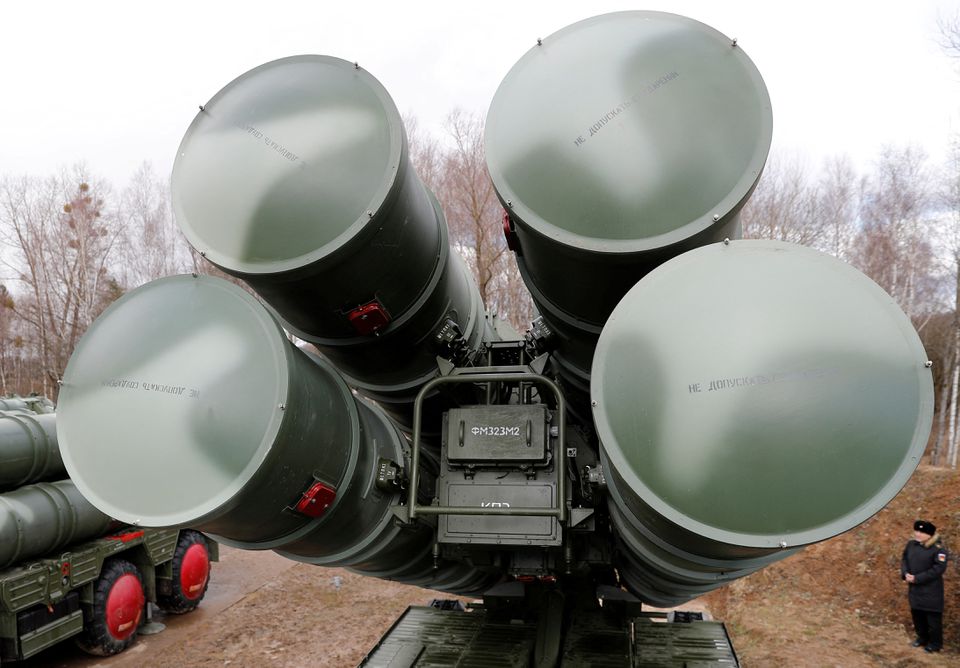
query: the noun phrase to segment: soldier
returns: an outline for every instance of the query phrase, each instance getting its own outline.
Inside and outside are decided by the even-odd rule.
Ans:
[[[917,520],[914,524],[914,539],[908,542],[903,552],[901,567],[901,576],[908,584],[908,599],[917,636],[913,643],[913,647],[924,647],[926,652],[939,652],[942,647],[942,615],[944,607],[944,596],[943,575],[947,565],[948,555],[933,524],[923,520]]]

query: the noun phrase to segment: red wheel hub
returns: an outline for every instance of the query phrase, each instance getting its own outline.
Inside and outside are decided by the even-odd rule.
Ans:
[[[183,595],[190,600],[195,600],[203,595],[209,572],[209,557],[205,546],[198,544],[193,544],[185,551],[180,570],[180,584]]]
[[[126,573],[117,580],[111,588],[106,601],[106,621],[108,630],[116,640],[125,640],[136,632],[144,608],[145,598],[142,586],[136,575]]]

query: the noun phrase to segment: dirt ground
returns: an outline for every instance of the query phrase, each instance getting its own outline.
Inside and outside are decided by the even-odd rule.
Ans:
[[[212,566],[211,585],[200,607],[192,613],[176,616],[154,611],[153,619],[167,627],[157,635],[141,636],[135,645],[117,657],[90,658],[68,641],[19,665],[25,668],[129,668],[230,666],[251,667],[355,666],[408,605],[425,605],[433,598],[451,598],[445,594],[360,576],[341,569],[329,569],[296,563],[270,552],[248,552],[220,546],[220,561]]]
[[[946,652],[934,656],[909,647],[911,637],[904,585],[899,579],[899,556],[915,518],[921,515],[940,526],[949,546],[960,533],[960,476],[956,473],[922,466],[903,492],[881,513],[856,529],[699,599],[686,607],[703,606],[726,624],[745,668],[788,667],[960,666],[960,573],[953,563],[947,574]],[[272,553],[247,553],[223,547],[206,600],[198,611],[181,617],[155,617],[168,628],[160,634],[144,637],[125,654],[108,659],[88,659],[68,643],[23,665],[33,668],[76,668],[304,666],[354,667],[408,605],[421,605],[446,595],[360,576],[338,569],[324,569],[288,561]]]
[[[960,569],[956,561],[960,546],[960,472],[921,466],[898,496],[886,508],[865,523],[839,537],[808,548],[801,553],[702,598],[718,619],[725,621],[744,666],[833,666],[856,667],[960,666]],[[931,656],[909,646],[914,637],[906,597],[906,586],[899,578],[900,557],[905,544],[912,535],[912,522],[921,517],[935,522],[952,556],[945,576],[946,604],[943,653]]]

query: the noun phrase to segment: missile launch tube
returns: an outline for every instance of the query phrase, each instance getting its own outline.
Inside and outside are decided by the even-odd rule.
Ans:
[[[24,412],[0,412],[0,490],[11,489],[33,482],[65,477],[65,471],[59,451],[56,430],[56,418],[54,414],[37,415]]]
[[[675,605],[784,556],[791,551],[849,530],[878,512],[899,491],[919,463],[929,434],[933,411],[932,375],[915,329],[894,301],[873,282],[840,260],[801,246],[774,241],[738,241],[699,248],[667,262],[642,279],[620,302],[602,331],[592,369],[592,400],[612,524],[621,540],[620,570],[628,586],[649,603]]]
[[[44,396],[32,394],[24,397],[14,395],[0,399],[0,413],[13,411],[26,412],[37,414],[46,414],[55,412],[55,406],[51,400]]]
[[[20,397],[8,397],[6,398],[0,398],[0,411],[8,412],[9,411],[30,411],[32,412],[26,400]]]
[[[567,384],[586,392],[593,351],[601,328],[612,310],[637,280],[661,263],[689,249],[739,235],[738,213],[758,181],[772,140],[772,114],[768,93],[758,70],[735,41],[692,19],[660,12],[630,11],[603,15],[575,23],[540,41],[515,64],[498,88],[487,115],[485,143],[488,169],[509,218],[509,232],[523,279],[556,339],[556,358]]]
[[[64,480],[51,483],[38,483],[0,494],[0,568],[46,554],[81,540],[98,536],[109,530],[113,520],[98,510],[83,497],[71,481]]]
[[[329,57],[306,55],[277,60],[253,69],[227,85],[202,108],[181,142],[172,174],[173,203],[177,220],[191,244],[224,271],[245,281],[275,310],[287,330],[316,345],[354,386],[382,402],[411,401],[419,387],[437,373],[436,357],[451,354],[437,335],[455,328],[467,355],[476,351],[486,330],[483,305],[466,265],[450,248],[442,210],[413,170],[402,121],[393,101],[378,81],[356,64]]]
[[[409,449],[402,434],[374,403],[355,395],[328,361],[305,353],[291,343],[275,318],[252,296],[229,282],[209,277],[180,276],[155,281],[125,295],[106,310],[78,343],[64,374],[59,403],[59,428],[64,461],[72,478],[94,504],[119,520],[136,525],[191,527],[213,535],[220,542],[246,549],[273,549],[298,560],[380,574],[401,581],[472,594],[490,577],[469,565],[441,561],[435,566],[432,553],[433,533],[426,525],[403,527],[394,522],[391,506],[403,499],[397,474],[408,463]]]

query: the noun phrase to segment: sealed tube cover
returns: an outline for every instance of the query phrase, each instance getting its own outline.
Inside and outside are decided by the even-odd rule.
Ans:
[[[175,161],[172,179],[173,204],[177,220],[191,244],[214,263],[233,273],[264,274],[295,270],[330,256],[356,236],[388,197],[397,178],[403,149],[403,130],[400,116],[387,92],[375,78],[355,64],[327,56],[302,55],[269,62],[245,73],[227,85],[205,105],[184,136]]]
[[[752,190],[766,159],[772,136],[772,114],[768,93],[759,72],[742,50],[721,33],[695,20],[662,12],[634,11],[601,15],[564,28],[532,48],[509,72],[494,95],[486,122],[486,152],[489,170],[499,195],[519,223],[556,242],[597,253],[631,253],[664,248],[698,234],[739,207]]]
[[[670,521],[710,539],[729,544],[756,547],[799,546],[832,537],[868,519],[894,497],[918,465],[930,431],[933,407],[932,376],[918,335],[896,303],[872,281],[838,259],[804,247],[774,241],[738,241],[692,250],[660,266],[640,281],[620,302],[602,331],[593,364],[591,389],[596,427],[609,462],[625,483],[624,495],[633,494]]]
[[[289,390],[288,345],[283,332],[271,316],[252,296],[226,281],[205,277],[178,276],[154,281],[120,298],[93,324],[77,346],[65,372],[58,405],[58,430],[65,466],[83,495],[102,511],[122,521],[147,526],[181,526],[226,506],[249,481],[267,456],[279,430]]]

